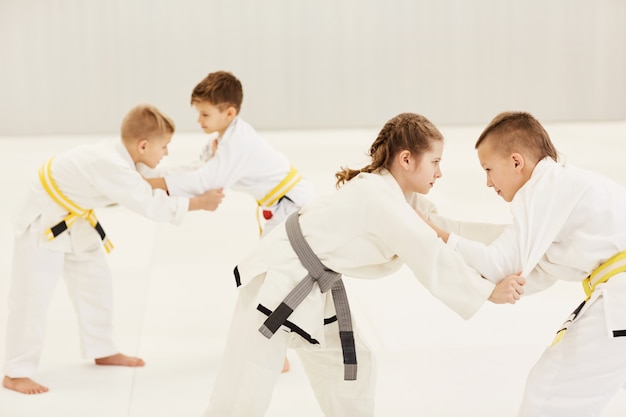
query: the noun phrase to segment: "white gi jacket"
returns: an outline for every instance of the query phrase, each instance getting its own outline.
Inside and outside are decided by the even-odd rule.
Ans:
[[[118,204],[153,220],[171,222],[177,224],[181,222],[188,210],[189,200],[184,197],[170,197],[162,190],[153,190],[136,169],[134,162],[121,141],[102,141],[96,144],[83,145],[62,153],[55,157],[51,167],[53,179],[66,197],[84,209],[93,209]],[[44,230],[57,224],[69,213],[52,199],[43,188],[38,178],[36,178],[18,208],[14,218],[14,224],[16,237],[21,236],[30,224],[41,215],[41,245],[46,248],[66,252],[75,251],[91,247],[95,244],[101,244],[100,236],[86,220],[78,219],[70,229],[49,242]]]
[[[394,177],[389,172],[381,174],[362,173],[342,186],[337,193],[314,200],[300,210],[300,223],[303,235],[315,254],[326,267],[347,276],[368,279],[381,278],[397,270],[406,263],[418,279],[432,294],[465,319],[473,315],[493,291],[494,285],[481,277],[476,271],[466,265],[454,251],[443,243],[414,210],[433,211],[432,205],[422,196],[414,195],[409,204]],[[265,279],[260,295],[261,305],[273,311],[307,273],[292,249],[283,223],[269,233],[238,266],[241,285],[245,285],[255,278],[264,275]],[[316,340],[323,338],[323,319],[335,315],[330,291],[323,295],[315,284],[313,290],[295,310],[289,320],[303,329]],[[487,241],[495,234],[485,229],[485,235],[489,234]]]
[[[218,139],[219,143],[218,151],[197,169],[187,172],[165,174],[164,178],[170,194],[191,197],[199,195],[211,189],[228,188],[251,195],[256,201],[260,200],[279,183],[283,180],[290,170],[291,166],[287,157],[270,146],[263,137],[258,134],[254,128],[239,117],[235,117],[223,135]],[[296,205],[301,206],[307,203],[314,195],[313,187],[306,179],[302,179],[288,192],[288,196]]]
[[[492,282],[497,282],[505,276],[520,272],[528,279],[525,288],[527,294],[547,288],[559,279],[569,281],[581,281],[603,262],[620,252],[626,250],[626,187],[596,173],[556,163],[551,158],[545,158],[537,164],[530,179],[517,193],[511,203],[513,222],[501,235],[489,245],[462,238],[451,233],[448,245],[455,248],[471,266]],[[623,303],[610,303],[606,299],[609,295],[604,293],[605,304],[623,310]],[[615,323],[616,328],[626,329],[626,317],[619,323]],[[616,310],[611,316],[626,316]],[[624,279],[619,276],[612,279]]]

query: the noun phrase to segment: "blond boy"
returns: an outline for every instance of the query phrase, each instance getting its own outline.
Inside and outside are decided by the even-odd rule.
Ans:
[[[121,124],[121,140],[84,145],[62,153],[46,162],[41,168],[37,179],[18,208],[15,220],[15,237],[11,286],[8,303],[8,317],[3,387],[22,393],[35,394],[46,392],[49,388],[32,380],[37,369],[44,343],[47,309],[54,287],[62,274],[65,278],[77,315],[83,356],[94,360],[97,365],[144,366],[144,360],[120,353],[112,339],[112,297],[111,278],[105,252],[112,250],[112,244],[105,232],[106,226],[99,223],[93,209],[118,204],[156,221],[180,223],[189,210],[214,210],[222,199],[221,191],[210,191],[194,198],[171,197],[161,190],[153,191],[136,169],[136,164],[141,163],[154,168],[167,153],[175,127],[168,117],[151,105],[139,105],[129,111]]]
[[[480,136],[476,144],[478,157],[487,177],[487,185],[512,206],[513,224],[490,245],[483,245],[439,230],[440,235],[461,254],[465,261],[489,280],[497,282],[500,277],[519,272],[527,279],[526,292],[531,293],[546,288],[558,280],[582,282],[586,298],[570,316],[530,373],[518,417],[560,416],[577,417],[597,416],[610,399],[626,381],[626,221],[626,190],[622,185],[598,174],[558,163],[557,152],[546,131],[532,115],[521,112],[505,112],[495,117]]]

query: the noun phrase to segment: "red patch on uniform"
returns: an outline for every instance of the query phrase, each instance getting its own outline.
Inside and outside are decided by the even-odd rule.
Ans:
[[[270,220],[273,216],[273,214],[271,210],[263,210],[262,212],[265,220]]]

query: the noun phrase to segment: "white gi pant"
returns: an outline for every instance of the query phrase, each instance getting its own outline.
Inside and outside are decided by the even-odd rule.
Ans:
[[[4,374],[10,377],[32,377],[38,366],[43,347],[46,332],[47,312],[54,289],[60,277],[64,277],[77,317],[82,353],[87,358],[100,358],[119,353],[113,342],[112,331],[112,280],[103,245],[94,245],[80,252],[61,252],[40,247],[41,231],[39,220],[35,220],[22,235],[15,239],[13,257],[12,277],[8,302],[8,317]]]
[[[518,417],[598,417],[602,410],[613,396],[626,383],[626,337],[613,337],[612,331],[626,329],[612,329],[609,313],[608,303],[619,303],[622,313],[626,316],[626,275],[621,273],[597,288],[589,301],[589,305],[569,327],[561,341],[557,344],[547,348],[529,374],[522,403],[519,412]]]
[[[259,276],[240,289],[224,353],[208,407],[204,413],[204,417],[260,417],[264,415],[270,403],[275,384],[280,374],[288,346],[295,349],[304,367],[321,409],[326,417],[368,417],[374,415],[375,368],[372,353],[355,328],[354,333],[358,366],[356,381],[344,381],[343,357],[337,322],[324,326],[326,342],[323,346],[311,344],[295,333],[279,329],[269,340],[260,333],[259,329],[267,317],[256,309],[259,303],[258,295],[264,281],[264,276]]]

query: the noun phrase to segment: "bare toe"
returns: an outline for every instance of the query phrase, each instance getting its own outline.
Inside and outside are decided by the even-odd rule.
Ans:
[[[114,355],[106,357],[100,358],[95,359],[95,363],[98,365],[121,366],[136,367],[140,367],[146,365],[142,358],[128,356],[120,353]]]
[[[39,394],[44,393],[50,391],[47,387],[40,384],[36,382],[29,378],[13,378],[5,376],[3,380],[3,387],[20,393],[27,394]]]

